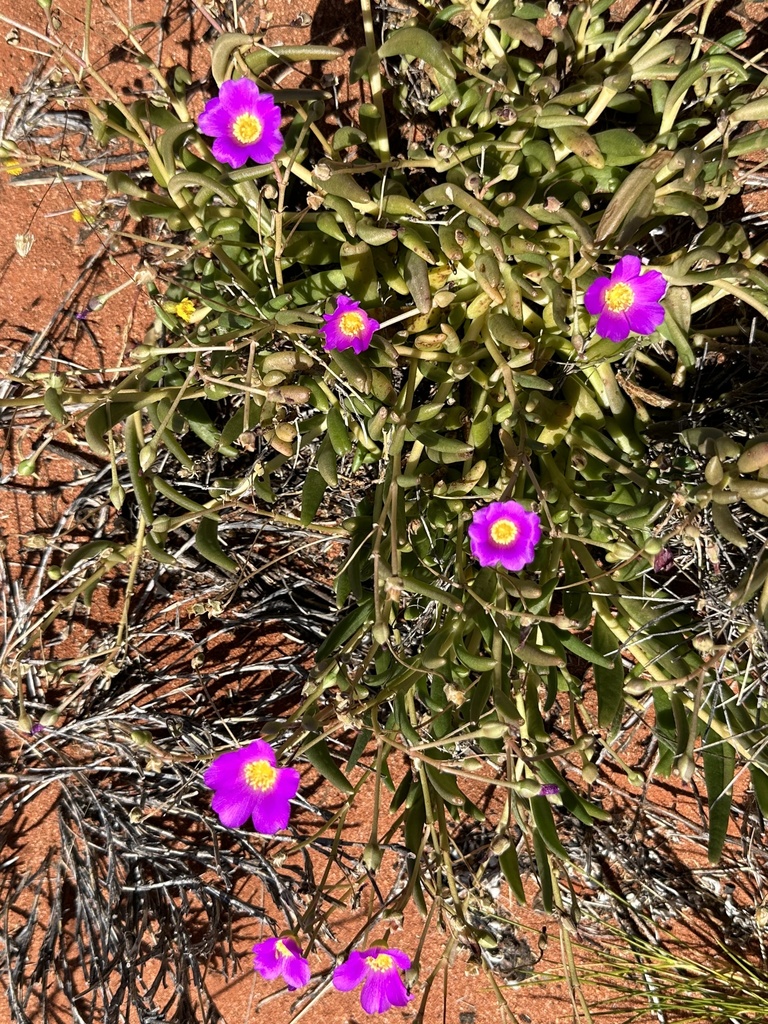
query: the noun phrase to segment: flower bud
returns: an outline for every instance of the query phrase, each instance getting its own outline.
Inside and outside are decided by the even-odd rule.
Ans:
[[[383,856],[383,852],[380,846],[376,843],[370,841],[366,846],[363,852],[362,857],[363,863],[369,871],[375,872],[380,866]]]

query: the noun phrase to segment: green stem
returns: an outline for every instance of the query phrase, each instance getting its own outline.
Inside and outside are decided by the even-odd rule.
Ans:
[[[390,151],[383,95],[382,81],[380,71],[380,66],[373,24],[371,0],[360,0],[365,36],[365,43],[370,55],[368,74],[372,99],[379,115],[376,130],[376,137],[368,140],[383,162],[388,162],[390,158]]]

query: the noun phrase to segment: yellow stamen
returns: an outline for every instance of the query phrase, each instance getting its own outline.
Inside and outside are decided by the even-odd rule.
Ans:
[[[339,329],[346,337],[357,337],[364,331],[365,323],[362,315],[358,312],[347,312],[340,317],[339,324]]]
[[[635,296],[631,287],[622,281],[616,284],[609,286],[604,293],[604,301],[609,310],[613,312],[625,312],[631,308],[635,300]]]
[[[252,114],[246,114],[241,115],[236,118],[232,126],[232,134],[237,141],[242,144],[250,144],[256,142],[261,137],[263,130],[263,125],[259,119]]]
[[[279,957],[289,957],[293,955],[290,951],[286,946],[282,940],[278,940],[275,946],[275,951]]]
[[[378,972],[384,972],[391,971],[395,966],[393,958],[389,954],[381,953],[374,957],[366,957],[366,965],[372,970]]]
[[[516,524],[509,519],[501,518],[492,524],[490,531],[491,537],[494,542],[501,545],[507,545],[513,542],[518,534],[518,528]]]
[[[183,298],[174,308],[175,314],[181,319],[188,323],[192,320],[191,319],[195,312],[195,304],[188,298]]]
[[[13,177],[21,174],[23,170],[22,165],[17,161],[12,159],[8,159],[3,161],[4,168],[8,175]]]
[[[246,783],[253,789],[258,792],[267,792],[273,789],[275,784],[277,774],[277,770],[265,760],[254,760],[246,765],[244,772]]]

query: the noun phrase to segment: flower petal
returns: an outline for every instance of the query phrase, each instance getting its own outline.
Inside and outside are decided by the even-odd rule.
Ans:
[[[412,998],[408,994],[401,976],[395,968],[389,971],[371,971],[363,986],[361,994],[361,1005],[364,1011],[371,1014],[385,1012],[394,1006],[405,1006]]]
[[[267,980],[273,980],[281,975],[283,971],[282,957],[277,954],[276,947],[279,940],[273,937],[253,945],[253,965],[255,970]]]
[[[228,132],[232,121],[231,116],[218,97],[214,97],[208,101],[197,119],[198,128],[204,135],[215,136]]]
[[[211,806],[218,815],[223,825],[228,828],[240,828],[252,812],[253,808],[254,794],[241,785],[236,785],[218,790],[214,795]]]
[[[398,968],[402,970],[409,970],[411,966],[411,959],[407,954],[400,950],[395,948],[389,948],[386,952],[394,961]]]
[[[277,765],[277,760],[275,752],[271,745],[264,740],[258,739],[251,743],[241,751],[245,761],[249,762],[259,760],[264,760],[273,767]]]
[[[658,303],[643,304],[637,303],[625,314],[631,331],[643,335],[652,334],[661,324],[665,317],[665,309]]]
[[[611,283],[625,282],[632,281],[640,275],[642,268],[642,263],[639,257],[629,254],[622,257],[618,262],[612,272],[611,279]]]
[[[311,976],[311,970],[308,961],[300,955],[283,958],[283,976],[289,988],[294,990],[305,987],[309,983]]]
[[[278,768],[277,774],[271,795],[281,800],[289,801],[295,797],[298,791],[301,779],[299,771],[294,768]]]
[[[247,762],[247,758],[244,749],[227,752],[216,757],[203,776],[203,781],[207,787],[213,789],[237,779],[241,776],[242,769]]]
[[[610,281],[607,277],[602,277],[597,279],[588,287],[584,297],[584,304],[588,313],[593,316],[597,316],[601,314],[605,305],[604,297],[606,289],[610,286]]]
[[[221,163],[227,164],[236,169],[242,167],[246,162],[248,158],[248,154],[245,147],[236,142],[227,135],[223,134],[214,140],[211,149],[214,157]]]
[[[616,342],[623,342],[629,335],[630,329],[626,313],[614,312],[606,310],[600,315],[595,328],[598,335],[609,340]]]
[[[269,793],[254,794],[254,800],[251,809],[251,815],[254,827],[256,831],[265,835],[273,835],[285,828],[288,823],[290,815],[290,805],[287,800],[282,800]]]
[[[663,275],[659,272],[654,270],[649,270],[640,276],[633,284],[633,288],[636,303],[646,302],[657,302],[664,296],[667,286],[667,282]]]
[[[345,962],[335,968],[332,978],[332,982],[335,988],[340,991],[348,991],[354,989],[364,978],[369,971],[365,958],[359,951],[352,951]]]
[[[228,112],[232,121],[242,114],[255,112],[255,107],[262,95],[256,83],[246,77],[235,80],[225,80],[221,85],[219,91],[219,99]]]

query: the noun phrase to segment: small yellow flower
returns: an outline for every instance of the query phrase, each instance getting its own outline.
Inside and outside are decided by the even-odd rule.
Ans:
[[[191,299],[190,300],[187,296],[174,306],[174,311],[177,316],[185,322],[190,323],[196,311],[195,306]]]
[[[83,223],[86,219],[83,213],[78,209],[74,209],[71,215],[72,219],[75,223]]]
[[[2,160],[4,170],[12,177],[18,176],[22,173],[23,169],[21,165],[17,160],[11,159]]]

